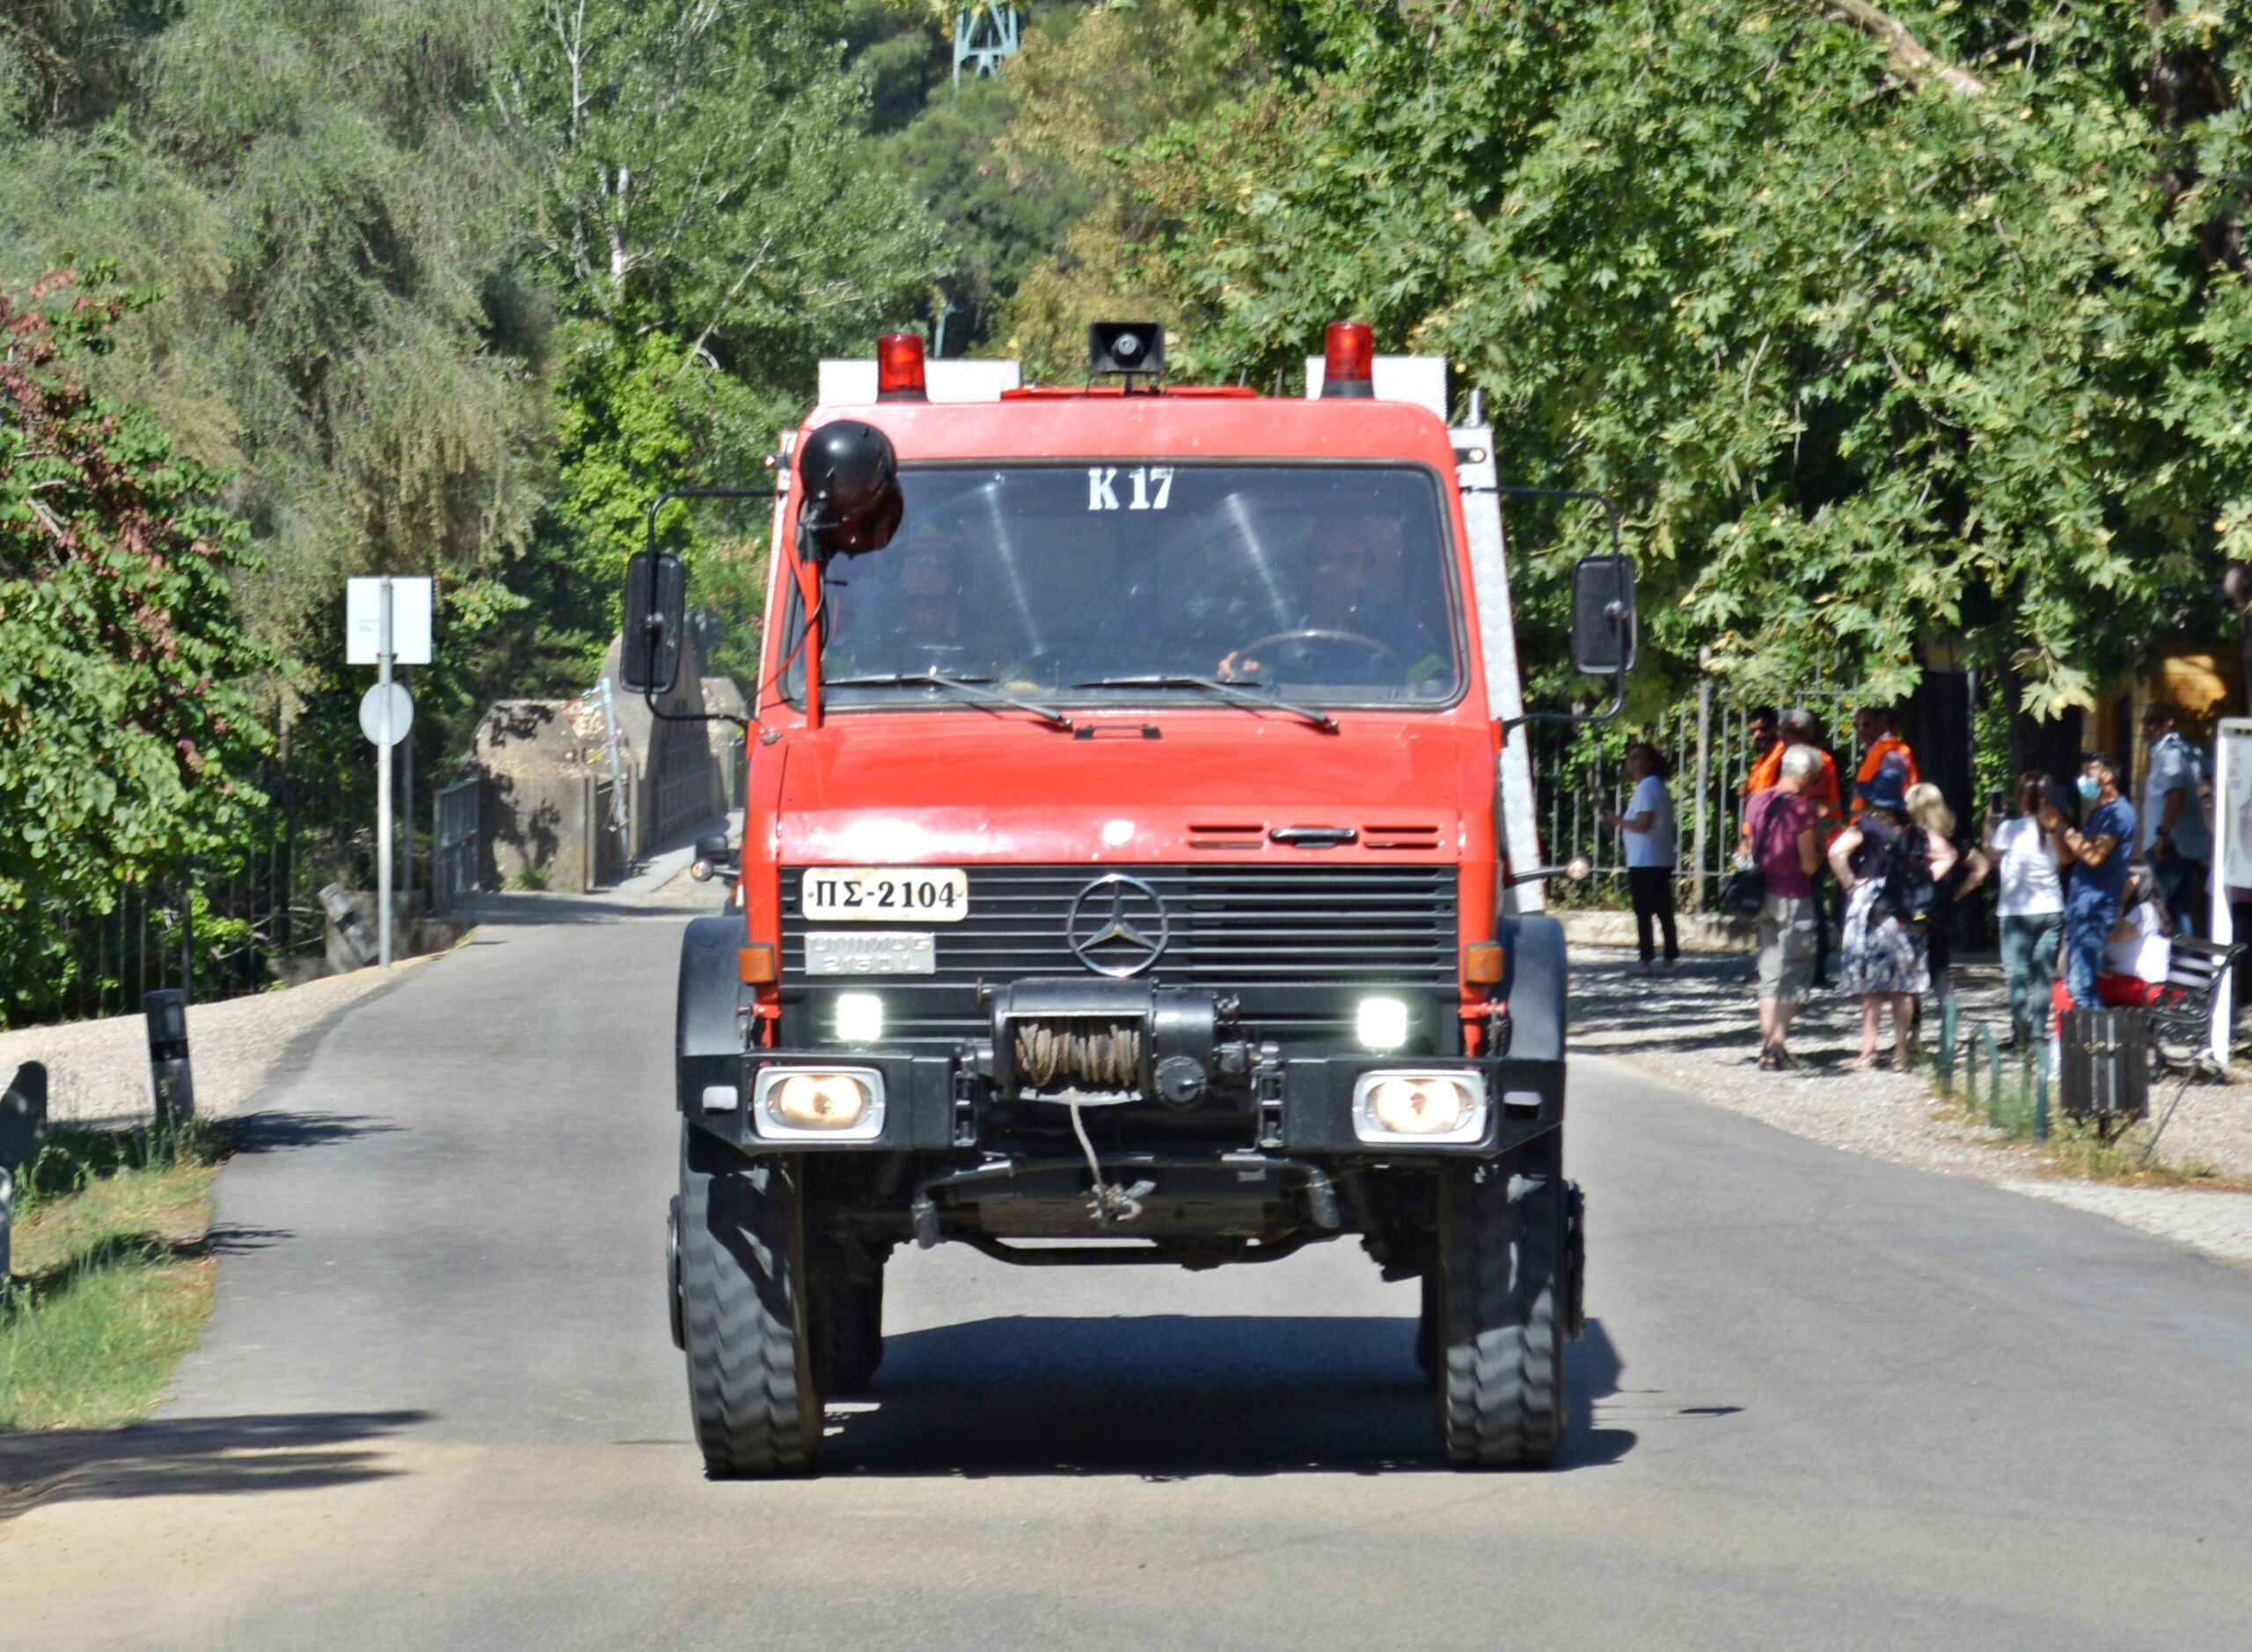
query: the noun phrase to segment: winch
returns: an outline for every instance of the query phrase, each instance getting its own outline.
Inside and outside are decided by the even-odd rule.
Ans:
[[[1241,1085],[1250,1071],[1254,1052],[1236,1033],[1239,1007],[1233,997],[1203,990],[1159,988],[1132,980],[1025,979],[995,990],[992,999],[993,1078],[1000,1094],[1021,1100],[1156,1098],[1178,1107],[1195,1107],[1217,1087]]]

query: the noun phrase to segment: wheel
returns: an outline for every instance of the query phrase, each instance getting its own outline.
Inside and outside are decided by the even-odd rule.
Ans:
[[[1561,1132],[1553,1131],[1499,1160],[1452,1170],[1442,1182],[1438,1225],[1440,1366],[1435,1380],[1443,1444],[1450,1465],[1459,1468],[1544,1467],[1552,1461],[1568,1419],[1564,1349],[1574,1312],[1568,1188],[1561,1173]]]
[[[669,1201],[667,1232],[667,1289],[670,1334],[676,1348],[684,1349],[686,1346],[680,1258],[680,1197],[676,1195]]]
[[[1421,1309],[1415,1342],[1415,1360],[1426,1378],[1436,1380],[1437,1373],[1437,1349],[1440,1335],[1441,1295],[1437,1273],[1434,1271],[1425,1273],[1420,1279]]]
[[[857,1397],[866,1393],[882,1359],[882,1276],[880,1264],[873,1280],[863,1282],[852,1278],[842,1256],[825,1256],[815,1271],[814,1319],[816,1348],[820,1356],[819,1384],[824,1393]]]
[[[800,1473],[811,1470],[822,1436],[823,1415],[808,1325],[808,1271],[798,1186],[783,1160],[748,1159],[691,1133],[684,1139],[679,1203],[681,1296],[692,1425],[712,1478]]]

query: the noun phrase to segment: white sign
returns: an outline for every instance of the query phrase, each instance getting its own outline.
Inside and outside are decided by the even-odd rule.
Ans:
[[[391,722],[388,742],[384,738],[381,718],[386,684],[371,684],[363,695],[359,709],[359,723],[367,740],[379,745],[398,743],[412,730],[413,705],[410,692],[404,684],[395,681],[388,684],[391,705]]]
[[[2218,729],[2219,765],[2215,778],[2217,792],[2214,806],[2217,844],[2221,852],[2214,859],[2219,883],[2239,889],[2252,889],[2252,720],[2224,718]]]
[[[391,579],[393,664],[417,665],[431,663],[433,582],[429,577],[395,577]],[[381,627],[381,593],[384,581],[381,577],[353,577],[347,580],[347,664],[378,664]]]

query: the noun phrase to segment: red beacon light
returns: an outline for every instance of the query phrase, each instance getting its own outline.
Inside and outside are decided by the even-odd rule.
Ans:
[[[924,344],[921,335],[908,332],[883,335],[877,340],[878,402],[927,401]]]
[[[1373,398],[1373,333],[1370,325],[1354,321],[1336,321],[1327,325],[1321,398]]]

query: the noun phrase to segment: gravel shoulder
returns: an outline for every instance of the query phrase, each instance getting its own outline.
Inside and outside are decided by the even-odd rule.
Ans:
[[[199,1116],[219,1118],[239,1114],[267,1086],[301,1064],[311,1043],[336,1016],[386,989],[409,972],[446,954],[398,961],[390,972],[370,968],[288,989],[188,1007],[188,1034]],[[0,1075],[12,1075],[19,1064],[36,1059],[48,1066],[49,1118],[56,1122],[107,1125],[143,1122],[154,1108],[144,1015],[135,1014],[0,1032]]]
[[[1759,1071],[1752,960],[1748,954],[1685,954],[1676,976],[1636,975],[1630,948],[1574,945],[1570,1040],[1575,1049],[1620,1060],[1675,1084],[1700,1100],[1831,1146],[1944,1174],[1976,1177],[2020,1193],[2059,1202],[2195,1247],[2215,1259],[2252,1268],[2252,1194],[2228,1188],[2116,1184],[2062,1178],[2048,1155],[1974,1121],[1962,1104],[1936,1096],[1927,1073],[1860,1072],[1846,1066],[1860,1049],[1859,1003],[1833,992],[1817,992],[1802,1009],[1789,1041],[1800,1067],[1782,1074]],[[2154,1159],[2166,1170],[2241,1186],[2252,1182],[2252,1086],[2240,1065],[2229,1085],[2191,1084],[2161,1140]],[[2006,1028],[2007,1017],[1999,967],[1974,963],[1956,968],[1964,1038],[1979,1021]],[[2175,1092],[2172,1083],[2153,1092],[2153,1111],[2161,1111]],[[2125,1137],[2130,1151],[2148,1137],[2146,1123]],[[1927,999],[1926,1042],[1937,1034]]]

